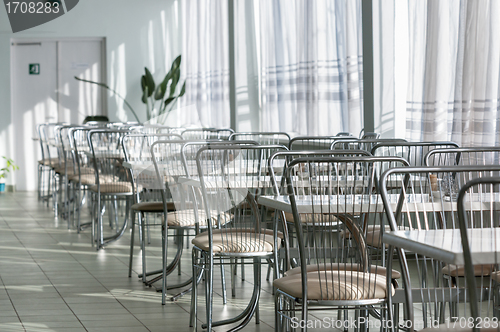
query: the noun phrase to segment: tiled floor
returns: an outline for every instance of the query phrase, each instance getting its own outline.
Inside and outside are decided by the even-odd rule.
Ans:
[[[74,229],[68,230],[67,221],[54,218],[52,209],[37,201],[36,193],[0,193],[0,332],[19,331],[121,331],[191,331],[188,325],[189,317],[190,295],[186,295],[177,301],[161,306],[161,294],[153,288],[146,287],[137,276],[141,264],[139,247],[136,246],[133,277],[128,278],[128,267],[130,236],[129,231],[118,241],[99,251],[92,247],[88,228],[79,234]],[[241,312],[251,295],[253,288],[253,274],[249,265],[246,269],[246,280],[241,280],[241,272],[237,277],[235,298],[228,297],[228,305],[222,305],[220,278],[215,278],[214,320],[232,317]],[[274,331],[274,308],[271,283],[264,278],[268,268],[264,268],[260,312],[261,323],[257,325],[252,320],[243,331]],[[159,228],[151,228],[152,243],[148,247],[148,270],[161,268]],[[190,274],[190,250],[185,250],[182,274],[169,277],[169,283],[173,284],[188,278]],[[310,312],[311,319],[337,318],[336,312],[317,312]],[[204,321],[203,287],[200,287],[199,310],[199,319]],[[225,331],[229,328],[225,326],[214,329],[218,331]],[[331,329],[314,329],[314,331],[339,331]],[[88,220],[88,214],[82,218]],[[173,295],[177,291],[168,291]]]
[[[74,230],[68,230],[66,221],[54,218],[53,211],[37,201],[36,193],[7,193],[0,196],[0,331],[121,331],[188,331],[190,295],[185,296],[176,302],[170,302],[161,306],[161,293],[157,293],[154,288],[145,287],[137,277],[140,264],[138,246],[136,250],[133,278],[128,277],[128,266],[130,231],[118,241],[99,251],[92,247],[88,229],[79,234]],[[229,304],[224,306],[219,296],[215,297],[214,319],[229,317],[241,311],[252,292],[252,271],[247,267],[247,280],[237,279],[237,298],[229,298]],[[271,284],[264,279],[261,307],[261,323],[250,322],[245,331],[272,331],[274,323],[274,309],[271,292]],[[152,269],[161,267],[159,231],[152,229],[152,243],[148,248],[148,264]],[[186,260],[183,269],[183,276],[172,278],[171,283],[187,278],[190,271],[190,261]],[[202,303],[199,308],[202,315],[204,311]],[[225,331],[226,327],[215,330]],[[190,249],[185,257],[189,258]]]

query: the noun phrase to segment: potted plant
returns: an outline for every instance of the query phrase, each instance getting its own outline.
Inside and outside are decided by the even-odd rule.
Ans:
[[[6,162],[6,166],[0,169],[0,192],[4,192],[5,190],[5,179],[10,171],[15,171],[19,169],[19,167],[15,164],[13,160],[4,156],[3,157],[3,158]]]
[[[145,68],[145,74],[141,78],[141,86],[143,94],[141,101],[146,105],[147,119],[149,121],[153,120],[158,123],[164,123],[170,112],[172,111],[177,99],[185,94],[185,86],[186,82],[183,83],[179,91],[178,91],[180,76],[181,55],[179,55],[173,62],[170,70],[166,75],[160,84],[156,85],[152,75],[148,68]],[[159,100],[159,106],[156,105]]]
[[[145,74],[141,77],[142,101],[146,106],[146,117],[148,122],[153,121],[156,123],[165,123],[166,119],[174,107],[178,98],[182,97],[185,93],[185,80],[181,87],[180,83],[180,74],[181,56],[179,55],[173,62],[170,70],[165,76],[161,83],[156,85],[152,75],[148,68],[145,68]],[[82,79],[75,76],[74,79],[84,82],[98,85],[107,89],[124,101],[125,104],[133,114],[137,122],[141,122],[137,114],[128,101],[107,85],[103,83]]]

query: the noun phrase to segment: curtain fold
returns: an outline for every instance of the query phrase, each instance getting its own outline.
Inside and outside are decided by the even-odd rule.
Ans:
[[[436,0],[430,1],[408,0],[408,23],[410,44],[406,117],[407,138],[411,140],[435,141],[440,140],[451,140],[463,146],[479,146],[496,145],[500,143],[500,136],[498,132],[500,117],[499,107],[500,53],[500,2],[493,0],[464,0],[460,1]]]
[[[182,0],[181,18],[182,26],[184,36],[182,48],[182,76],[186,81],[186,94],[179,101],[179,107],[176,112],[176,126],[187,126],[192,125],[196,126],[226,128],[230,126],[229,85],[228,32],[228,16],[227,1],[215,0]]]
[[[285,131],[303,135],[333,135],[341,131],[349,131],[357,134],[363,126],[362,113],[362,89],[361,0],[272,0],[259,1],[260,47],[260,75],[261,105],[260,126],[263,131]]]

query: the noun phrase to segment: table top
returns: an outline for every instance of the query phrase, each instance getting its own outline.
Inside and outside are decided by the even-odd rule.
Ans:
[[[378,211],[383,212],[384,208],[381,196],[377,194],[369,195],[355,194],[357,195],[296,195],[296,201],[300,213],[311,213],[314,211],[319,211],[327,206],[339,205],[339,212],[356,212],[361,213]],[[456,201],[441,199],[441,197],[427,194],[407,194],[403,203],[402,212],[426,212],[439,211],[444,212],[457,210],[457,205]],[[491,209],[493,204],[493,209],[497,209],[500,204],[500,193],[495,193],[493,198],[490,194],[468,194],[465,198],[465,208],[470,211],[479,211]],[[268,207],[285,211],[286,212],[291,212],[291,208],[290,201],[288,196],[260,196],[259,203]],[[398,194],[388,194],[388,199],[393,211],[395,212],[400,195]]]
[[[456,229],[444,229],[439,230],[418,230],[398,231],[384,232],[383,237],[384,243],[388,243],[400,248],[434,258],[449,264],[463,265],[464,262],[460,230]],[[471,249],[472,264],[494,264],[500,262],[500,228],[477,228],[475,229],[468,229],[468,236]]]
[[[354,195],[296,195],[295,198],[299,213],[312,213],[320,211],[328,211],[329,206],[329,211],[337,213],[356,213],[379,212],[384,212],[384,208],[382,199],[380,195],[367,195],[358,194]],[[258,203],[273,209],[277,209],[287,212],[292,212],[290,200],[288,196],[262,196],[258,198]],[[406,212],[419,205],[426,204],[435,204],[426,202],[430,199],[428,194],[416,194],[409,198],[409,203]],[[399,194],[389,194],[389,200],[391,205],[395,208],[399,198]]]

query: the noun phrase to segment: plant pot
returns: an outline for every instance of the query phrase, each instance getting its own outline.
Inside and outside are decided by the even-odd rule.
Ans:
[[[6,192],[5,191],[5,183],[0,183],[0,193]]]

